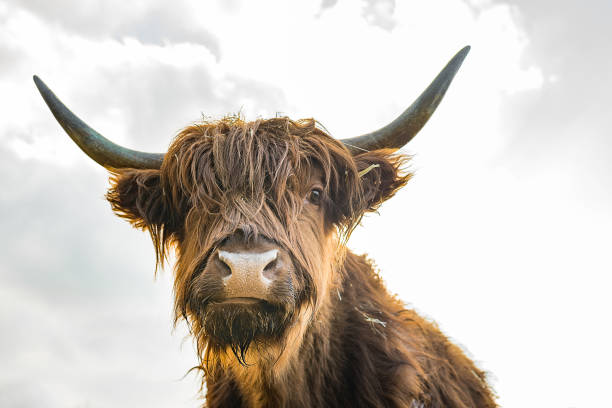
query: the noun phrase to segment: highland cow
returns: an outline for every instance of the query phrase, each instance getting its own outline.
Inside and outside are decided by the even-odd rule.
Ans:
[[[58,121],[84,152],[111,172],[111,186],[106,196],[116,214],[151,234],[159,264],[163,264],[167,251],[176,250],[174,291],[176,319],[187,321],[196,345],[208,407],[496,407],[495,397],[482,371],[434,325],[421,317],[388,292],[368,258],[351,253],[344,245],[365,212],[374,211],[412,177],[405,167],[407,157],[397,152],[420,130],[437,106],[469,50],[466,46],[450,62],[423,93],[398,119],[376,132],[344,140],[333,139],[312,119],[294,121],[284,117],[250,122],[234,117],[189,126],[180,132],[164,155],[128,150],[105,139],[70,112],[37,76],[34,81]]]

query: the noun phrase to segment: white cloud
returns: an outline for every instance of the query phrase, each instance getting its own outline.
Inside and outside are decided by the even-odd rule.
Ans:
[[[368,23],[378,26],[386,30],[393,30],[396,24],[396,22],[393,17],[395,6],[395,0],[383,0],[375,1],[367,0],[363,11],[363,15]]]

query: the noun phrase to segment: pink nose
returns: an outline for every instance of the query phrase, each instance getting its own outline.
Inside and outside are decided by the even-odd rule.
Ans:
[[[219,261],[226,265],[229,273],[222,278],[225,289],[225,293],[228,298],[254,298],[265,299],[274,280],[277,275],[277,261],[279,256],[279,252],[276,248],[263,252],[231,252],[219,249],[218,256]]]

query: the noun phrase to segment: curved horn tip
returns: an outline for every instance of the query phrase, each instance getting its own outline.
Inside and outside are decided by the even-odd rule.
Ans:
[[[41,92],[41,88],[44,84],[44,83],[37,75],[33,75],[33,77],[32,77],[35,84],[35,85],[39,91],[40,92]]]
[[[457,61],[460,65],[470,51],[471,50],[471,46],[469,45],[467,45],[464,47],[459,51],[457,53],[452,59],[451,61]]]
[[[38,89],[40,90],[41,86],[45,86],[44,82],[36,75],[33,75],[33,80]]]
[[[376,131],[356,137],[340,140],[354,154],[364,151],[385,148],[399,149],[411,140],[421,129],[433,114],[443,97],[470,50],[471,46],[467,45],[457,52],[437,75],[432,82],[410,106],[392,122]]]

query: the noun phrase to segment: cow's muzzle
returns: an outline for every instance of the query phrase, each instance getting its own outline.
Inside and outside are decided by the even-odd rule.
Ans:
[[[221,280],[223,289],[221,303],[240,303],[247,304],[262,301],[273,303],[286,303],[286,295],[291,295],[293,287],[291,272],[294,266],[287,251],[271,240],[264,237],[259,237],[255,239],[246,239],[244,233],[238,232],[225,239],[210,256],[205,273]]]

